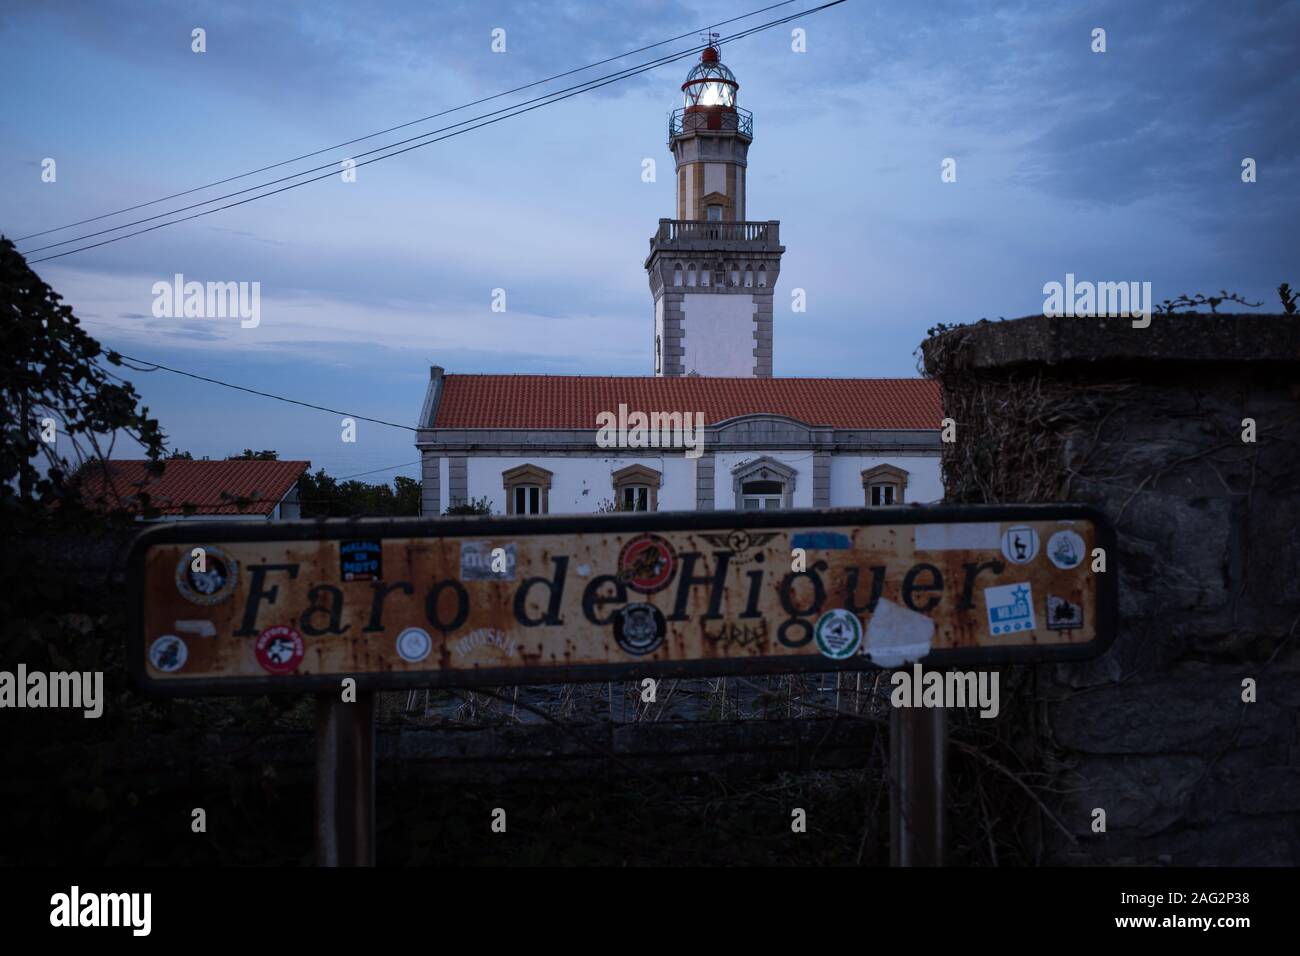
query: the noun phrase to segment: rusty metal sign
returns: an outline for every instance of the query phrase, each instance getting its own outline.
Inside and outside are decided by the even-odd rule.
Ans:
[[[1080,659],[1099,655],[1114,638],[1117,588],[1113,529],[1099,512],[1082,505],[1042,505],[414,520],[382,519],[239,523],[174,523],[144,531],[131,552],[132,625],[129,652],[134,675],[149,690],[170,694],[296,691],[334,687],[349,676],[362,688],[441,686],[894,667],[920,659],[930,666]]]

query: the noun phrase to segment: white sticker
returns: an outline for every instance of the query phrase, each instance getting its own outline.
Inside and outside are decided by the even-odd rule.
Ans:
[[[1001,534],[1001,526],[996,523],[972,523],[968,524],[918,524],[915,528],[915,551],[967,550],[987,550],[997,547]]]
[[[488,541],[462,541],[461,546],[461,580],[497,580],[514,581],[517,561],[516,546],[514,541],[500,546]]]
[[[864,652],[878,665],[884,667],[897,667],[909,661],[916,661],[929,654],[935,627],[933,620],[927,616],[882,598],[868,623]]]
[[[174,629],[180,633],[192,634],[201,637],[215,637],[217,633],[214,624],[207,620],[175,620]]]
[[[188,658],[188,649],[185,641],[174,635],[167,634],[159,637],[152,644],[149,651],[149,660],[153,667],[161,672],[170,673],[181,669],[185,664]]]
[[[1005,558],[1014,564],[1027,564],[1037,556],[1039,549],[1039,537],[1035,529],[1026,525],[1016,525],[1011,527],[1003,534],[1001,542],[1001,549]]]
[[[983,588],[990,633],[995,636],[1031,631],[1036,628],[1031,584],[1027,582]]]
[[[1085,544],[1083,538],[1077,533],[1071,530],[1063,530],[1055,533],[1050,537],[1047,546],[1047,555],[1052,564],[1061,569],[1067,570],[1075,568],[1083,561],[1085,554]]]
[[[408,662],[419,662],[425,659],[431,651],[432,641],[429,634],[421,628],[411,627],[402,631],[397,638],[396,645],[397,652],[402,659]]]

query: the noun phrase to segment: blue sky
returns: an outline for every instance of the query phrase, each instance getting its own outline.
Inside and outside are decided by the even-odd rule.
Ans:
[[[1300,2],[849,2],[722,49],[756,122],[748,175],[748,217],[780,220],[786,253],[776,296],[776,375],[913,376],[915,349],[931,325],[1039,312],[1043,283],[1064,278],[1152,281],[1156,299],[1227,288],[1276,311],[1278,282],[1300,283],[1295,227],[1300,206]],[[686,61],[358,170],[355,184],[334,178],[204,218],[35,266],[106,346],[175,368],[413,426],[433,362],[451,371],[647,374],[652,370],[652,301],[642,263],[658,218],[674,214],[674,185],[664,126],[690,61]],[[312,2],[45,2],[0,11],[0,231],[13,238],[189,188],[381,129],[751,11],[764,0],[722,3]],[[176,447],[218,458],[247,446],[274,449],[344,476],[416,461],[411,432],[360,423],[356,444],[342,443],[338,418],[158,372],[130,376]],[[261,282],[261,326],[244,330],[236,320],[152,318],[152,285],[179,272],[189,280]],[[448,122],[443,119],[349,148],[358,151]],[[1257,160],[1258,182],[1241,183],[1242,158]],[[957,183],[940,182],[943,158],[957,159]],[[207,53],[191,52],[192,28],[207,30]],[[791,27],[806,29],[806,53],[791,51]],[[1106,29],[1107,52],[1090,52],[1093,28]],[[807,312],[789,310],[793,288],[806,289]],[[41,182],[43,158],[57,160],[57,182]],[[506,289],[507,312],[491,312],[492,289]],[[493,28],[506,30],[506,53],[491,52]],[[642,182],[643,158],[657,161],[657,182]],[[801,0],[745,24],[815,5]],[[283,174],[279,170],[226,187],[241,188]],[[348,157],[346,148],[292,168]],[[417,473],[414,465],[370,477]]]

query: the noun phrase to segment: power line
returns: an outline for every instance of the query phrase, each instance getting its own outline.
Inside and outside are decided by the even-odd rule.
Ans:
[[[357,157],[368,156],[434,136],[463,126],[467,128],[353,165],[356,168],[495,123],[641,73],[694,53],[699,48],[693,48],[665,58],[602,77],[463,120],[456,123],[359,153]],[[56,255],[29,260],[34,263],[53,259],[141,234],[159,228],[227,209],[297,187],[332,177],[340,172],[337,161],[327,163],[249,187],[129,222],[42,246],[19,251],[25,256],[140,225],[272,186],[325,170],[321,175],[237,202],[178,219]],[[475,126],[465,125],[493,116],[498,118]]]
[[[685,38],[701,31],[695,30],[632,50],[508,90],[459,105],[411,121],[243,173],[139,204],[13,239],[15,243],[119,215],[204,190],[319,155],[379,136],[541,85]],[[789,5],[793,0],[782,1],[712,25],[721,26],[758,15],[781,6]]]
[[[421,460],[415,461],[373,470],[342,477],[335,479],[337,481],[346,481],[377,473],[389,471],[414,465],[421,464]]]
[[[52,260],[109,244],[162,228],[229,209],[337,175],[338,169],[332,163],[233,193],[127,224],[30,250],[24,254],[64,245],[152,220],[249,192],[289,179],[293,179],[321,169],[331,169],[326,173],[234,202],[128,233],[38,259],[30,260],[31,264]],[[469,132],[602,87],[654,69],[697,52],[703,47],[696,47],[626,71],[580,85],[561,95],[550,94],[536,99],[546,100],[519,110],[516,106],[484,114],[443,129],[450,129],[502,112],[506,114],[480,123],[379,156],[354,164],[356,168],[376,162]],[[844,0],[832,0],[820,6],[769,22],[725,38],[724,42],[742,38],[771,28],[809,14],[816,13],[846,1]],[[360,154],[367,155],[433,135],[433,131]]]
[[[386,426],[418,432],[416,427],[386,421],[297,400],[203,376],[130,356],[115,350],[108,350],[107,356],[115,355],[123,359],[152,367],[146,368],[127,367],[140,372],[163,370],[202,381],[296,405]]]
[[[701,47],[693,47],[684,51],[654,60],[547,94],[463,120],[456,123],[359,153],[357,157],[364,157],[446,132],[489,117],[497,116],[496,120],[467,128],[417,145],[427,145],[530,111],[650,70],[693,54]],[[249,193],[314,173],[329,170],[322,175],[250,198],[250,201],[331,177],[339,172],[337,161],[327,163],[236,191],[150,216],[68,239],[21,251],[25,256],[129,228]],[[118,237],[103,243],[96,243],[53,256],[32,260],[33,264],[138,235],[159,227],[185,221],[242,204],[232,203],[205,212]],[[353,168],[408,151],[404,149],[356,164]]]
[[[115,354],[121,359],[155,366],[151,369],[137,368],[129,364],[125,366],[134,370],[147,372],[161,369],[219,384],[244,391],[249,391],[259,395],[267,395],[267,394],[207,378],[194,374],[172,369],[125,355],[119,352],[114,352],[110,354]],[[355,474],[336,479],[341,482],[373,474],[421,464],[423,460],[417,460],[412,462],[408,462]],[[101,366],[97,366],[104,373],[126,384],[130,384],[129,380]],[[308,404],[277,396],[268,396],[297,404]],[[339,413],[369,421],[379,421],[348,413]],[[171,453],[178,452],[178,448],[164,449]],[[320,406],[308,405],[313,408],[320,408]],[[392,425],[395,427],[408,427],[406,426]],[[384,422],[380,422],[384,424],[391,424]]]

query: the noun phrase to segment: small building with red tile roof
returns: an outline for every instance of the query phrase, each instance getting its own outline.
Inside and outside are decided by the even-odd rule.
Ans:
[[[150,507],[160,513],[152,520],[217,519],[268,520],[291,520],[299,517],[298,480],[310,467],[310,461],[251,460],[247,459],[213,460],[170,459],[159,463],[164,467],[161,476],[153,473],[147,460],[114,459],[87,463],[78,473],[82,499],[90,508],[142,512],[145,494]]]

